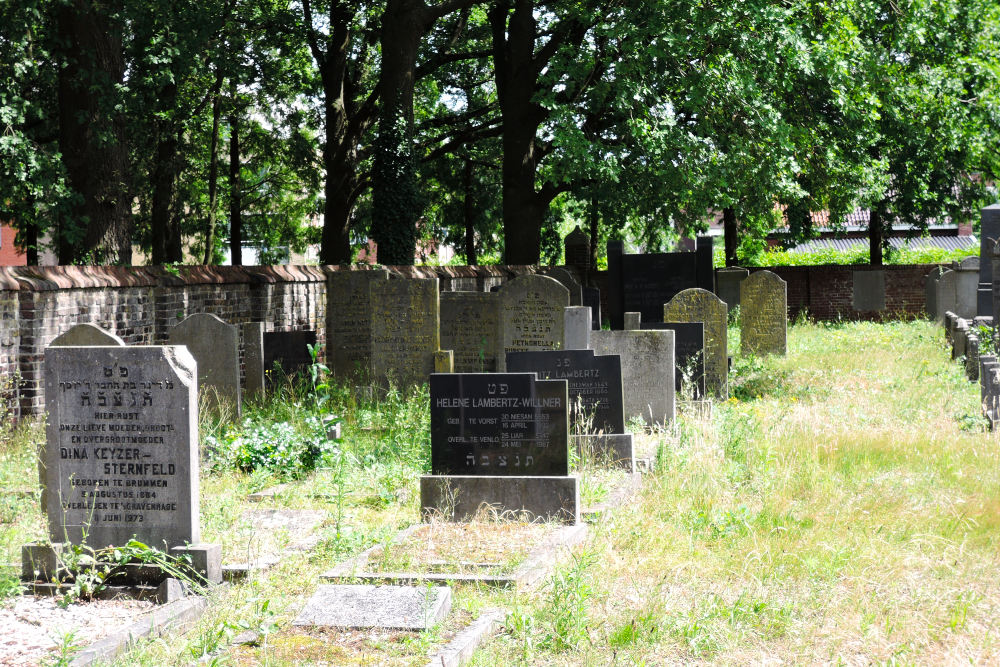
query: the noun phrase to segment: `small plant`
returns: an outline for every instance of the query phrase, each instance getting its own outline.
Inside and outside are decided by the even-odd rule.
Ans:
[[[67,667],[72,664],[77,653],[79,653],[82,647],[77,638],[74,629],[60,635],[55,638],[55,652],[40,663],[45,667]]]
[[[552,578],[550,593],[547,606],[548,613],[551,618],[551,634],[547,637],[548,643],[554,651],[572,650],[588,638],[587,630],[589,601],[593,594],[590,582],[593,578],[589,570],[597,563],[596,553],[588,548],[575,555],[569,565],[557,569]]]

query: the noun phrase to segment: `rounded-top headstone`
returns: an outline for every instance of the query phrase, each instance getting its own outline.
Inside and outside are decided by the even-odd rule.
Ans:
[[[198,415],[195,360],[184,346],[82,347],[50,347],[44,360],[45,405],[48,416],[46,442],[41,455],[44,478],[44,503],[48,517],[49,537],[54,542],[86,543],[95,548],[127,544],[131,538],[162,549],[199,543]]]
[[[501,300],[500,311],[500,339],[501,353],[498,358],[498,370],[505,371],[505,356],[507,352],[560,349],[564,341],[564,309],[570,305],[569,291],[559,281],[547,276],[530,274],[517,277],[505,283],[498,292]]]
[[[680,292],[668,303],[664,305],[664,322],[704,322],[706,389],[723,399],[728,397],[728,380],[727,305],[713,293],[700,288],[689,288]]]
[[[239,414],[241,398],[240,384],[239,331],[236,326],[228,324],[216,315],[208,313],[197,313],[187,317],[170,330],[169,340],[172,345],[185,345],[198,364],[198,389],[210,406],[218,408],[220,402],[225,402]]]
[[[125,342],[119,337],[93,324],[87,323],[81,323],[72,327],[55,338],[50,344],[50,346],[125,346]]]

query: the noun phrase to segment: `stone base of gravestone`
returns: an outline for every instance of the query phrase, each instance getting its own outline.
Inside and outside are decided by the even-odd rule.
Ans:
[[[598,435],[579,435],[571,436],[571,445],[576,447],[581,459],[586,459],[601,465],[606,465],[623,468],[629,472],[634,472],[635,464],[632,434],[602,434]]]
[[[68,543],[30,543],[22,546],[21,579],[24,583],[37,582],[57,583],[73,579],[77,575],[66,567],[67,559],[63,556],[72,546]],[[220,544],[210,543],[200,543],[171,548],[170,554],[185,561],[204,582],[210,584],[220,584],[222,580],[222,550]],[[146,584],[151,581],[155,583],[174,575],[154,565],[137,563],[120,569],[116,579],[108,583],[131,585]]]
[[[323,585],[318,588],[293,623],[294,626],[331,627],[345,629],[426,630],[440,622],[450,610],[452,598],[451,589],[445,586],[427,586],[423,587],[354,585]]]
[[[437,517],[451,521],[469,521],[481,511],[495,512],[499,515],[514,515],[518,518],[551,520],[572,524],[580,523],[579,479],[574,476],[503,476],[424,475],[420,478],[421,511],[424,518]]]

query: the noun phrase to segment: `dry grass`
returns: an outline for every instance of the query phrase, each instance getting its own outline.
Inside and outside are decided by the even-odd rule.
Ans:
[[[519,628],[510,628],[478,654],[475,664],[732,664],[841,662],[845,664],[995,662],[999,659],[1000,587],[996,575],[999,566],[1000,484],[997,438],[981,430],[977,385],[966,382],[945,351],[941,331],[923,321],[903,324],[800,325],[789,329],[789,357],[745,365],[733,384],[749,392],[749,400],[733,399],[717,407],[711,423],[682,414],[677,435],[636,501],[599,527],[590,550],[598,554],[577,585],[585,602],[576,606],[585,628],[573,642],[553,641],[560,613],[553,589],[520,599]]]

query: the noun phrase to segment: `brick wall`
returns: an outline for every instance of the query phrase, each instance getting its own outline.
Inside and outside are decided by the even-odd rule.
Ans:
[[[937,264],[922,265],[889,265],[877,269],[867,265],[847,266],[835,265],[780,267],[771,267],[767,269],[775,273],[788,283],[788,300],[789,316],[795,318],[803,309],[812,317],[819,320],[832,320],[836,319],[859,320],[893,319],[903,317],[920,317],[925,315],[925,278]],[[885,277],[885,309],[880,311],[856,311],[853,306],[854,284],[854,272],[882,270]]]
[[[26,256],[18,251],[14,245],[16,231],[12,228],[4,224],[0,224],[0,266],[17,266],[26,264]]]
[[[193,313],[212,313],[232,324],[261,321],[267,331],[316,330],[319,344],[326,344],[326,276],[345,267],[284,266],[268,267],[185,267],[176,276],[159,267],[0,267],[0,375],[7,379],[19,374],[22,384],[12,400],[19,415],[39,415],[44,405],[41,372],[44,351],[53,338],[78,323],[91,322],[114,333],[130,344],[164,344],[171,326]],[[788,306],[792,318],[804,309],[816,319],[875,319],[924,314],[924,277],[937,265],[885,266],[886,310],[861,313],[853,309],[853,272],[873,270],[867,266],[776,267],[771,269],[788,283]],[[538,267],[523,266],[449,267],[388,267],[391,273],[404,278],[439,278],[441,291],[487,291],[513,277],[537,271]],[[606,273],[591,274],[592,284],[604,287]]]
[[[325,266],[223,267],[182,267],[176,275],[158,267],[22,267],[0,266],[0,376],[6,378],[20,377],[20,385],[15,395],[6,397],[18,416],[41,414],[44,404],[41,372],[45,349],[54,338],[77,323],[93,323],[121,337],[128,344],[164,344],[170,328],[186,316],[197,313],[212,313],[232,324],[261,321],[267,331],[316,330],[318,343],[325,345],[326,297],[326,275],[347,267]],[[443,291],[468,290],[486,291],[514,276],[535,271],[537,267],[390,267],[391,272],[401,277],[438,278]]]

